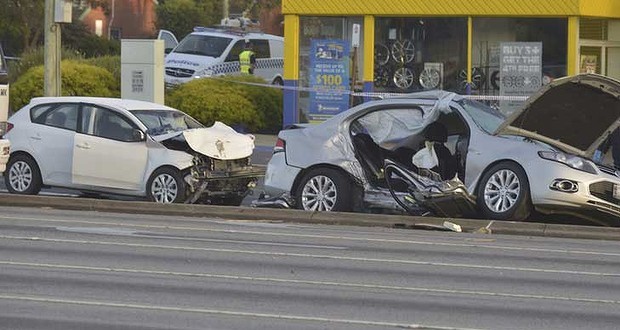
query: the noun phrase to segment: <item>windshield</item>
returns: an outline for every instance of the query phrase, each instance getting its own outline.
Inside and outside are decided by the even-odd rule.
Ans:
[[[132,112],[147,128],[147,133],[154,136],[195,128],[202,128],[204,126],[194,119],[182,112],[169,110],[133,110]]]
[[[481,129],[490,134],[494,133],[497,129],[506,119],[504,115],[498,111],[484,104],[477,101],[467,99],[463,99],[457,102],[462,106],[465,111]]]
[[[178,46],[174,49],[174,53],[190,54],[213,57],[220,57],[230,43],[232,39],[223,37],[204,35],[190,34],[181,41]]]

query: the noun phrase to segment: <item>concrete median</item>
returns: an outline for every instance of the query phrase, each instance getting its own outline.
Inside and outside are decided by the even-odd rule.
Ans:
[[[311,212],[298,210],[202,205],[174,204],[161,204],[139,201],[125,201],[79,198],[42,196],[28,196],[4,194],[0,194],[0,205],[16,207],[46,207],[55,209],[92,211],[122,213],[155,214],[160,215],[217,218],[232,220],[248,220],[343,225],[420,229],[449,230],[443,225],[446,221],[460,226],[463,232],[533,236],[615,240],[620,240],[620,228],[551,224],[528,222],[494,221],[484,220],[448,218],[418,217],[399,215],[390,215],[359,213]]]

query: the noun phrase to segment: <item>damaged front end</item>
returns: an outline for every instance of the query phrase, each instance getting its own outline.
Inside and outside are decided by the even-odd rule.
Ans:
[[[254,147],[254,136],[239,133],[230,127],[220,122],[216,122],[211,127],[186,130],[181,133],[169,137],[160,141],[166,148],[185,152],[193,156],[192,165],[186,172],[184,179],[188,188],[187,197],[184,203],[200,203],[238,206],[247,195],[251,194],[257,183],[259,177],[264,176],[264,170],[253,166],[251,162],[251,157]]]
[[[192,203],[201,202],[211,204],[235,205],[240,205],[243,198],[250,194],[256,186],[259,177],[263,175],[264,171],[254,168],[251,163],[251,157],[246,157],[241,159],[223,160],[208,157],[202,154],[194,153],[193,164],[185,178],[189,191],[188,197],[185,203]]]

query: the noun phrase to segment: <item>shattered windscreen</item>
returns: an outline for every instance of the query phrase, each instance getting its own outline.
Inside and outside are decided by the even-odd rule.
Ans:
[[[178,111],[164,110],[133,110],[132,112],[147,128],[147,133],[154,136],[196,128],[205,127],[194,119],[183,113]]]

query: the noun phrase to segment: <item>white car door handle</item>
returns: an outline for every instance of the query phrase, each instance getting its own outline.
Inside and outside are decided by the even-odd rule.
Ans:
[[[37,136],[30,136],[31,139],[36,140],[41,140],[41,136],[39,135],[35,135]]]
[[[90,149],[90,145],[86,143],[82,143],[84,144],[77,144],[76,147],[82,149]]]

